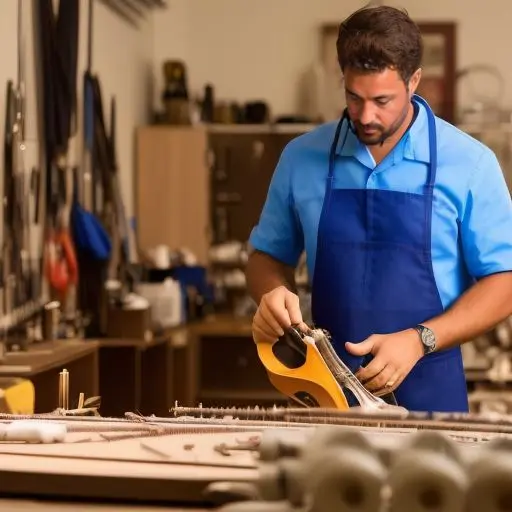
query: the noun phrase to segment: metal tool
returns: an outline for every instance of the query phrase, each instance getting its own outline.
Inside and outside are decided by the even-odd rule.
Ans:
[[[407,412],[405,408],[389,404],[381,398],[375,396],[366,389],[337,355],[331,343],[327,332],[320,329],[310,329],[306,332],[302,332],[297,326],[291,326],[282,337],[272,344],[266,342],[257,344],[258,354],[266,369],[272,384],[280,391],[302,405],[308,407],[331,407],[339,409],[348,409],[349,405],[343,389],[347,389],[354,395],[362,409],[369,411],[390,410]]]
[[[72,183],[73,170],[76,164],[77,112],[77,89],[76,85],[78,53],[79,15],[79,0],[71,0],[58,3],[56,9],[51,0],[42,0],[34,4],[37,8],[35,16],[36,47],[40,53],[39,58],[41,82],[38,86],[43,121],[41,138],[44,144],[45,166],[45,183],[43,188],[45,195],[44,249],[43,270],[46,276],[51,297],[60,301],[62,309],[63,319],[73,316],[76,290],[78,283],[78,263],[70,226],[70,214],[72,199]]]
[[[24,55],[24,40],[22,28],[22,1],[18,0],[17,30],[18,36],[17,77],[16,83],[8,80],[6,94],[6,106],[4,144],[4,164],[2,238],[1,286],[4,295],[2,327],[5,331],[25,321],[33,308],[33,282],[30,239],[29,181],[27,177],[24,160],[26,147],[25,142],[25,90],[23,53]]]
[[[65,410],[69,410],[69,373],[67,369],[63,369],[59,375],[59,408]]]
[[[371,392],[366,389],[357,378],[338,356],[330,342],[329,338],[325,331],[318,329],[314,329],[310,332],[319,351],[326,363],[338,382],[353,393],[362,408],[366,410],[373,409],[387,409],[391,408],[406,411],[403,407],[388,403],[382,398],[374,396]]]
[[[330,371],[315,345],[314,340],[311,336],[306,337],[297,327],[293,326],[273,344],[266,343],[257,343],[257,349],[259,357],[266,369],[271,383],[281,392],[303,406],[308,407],[329,407],[339,409],[348,409],[348,403],[340,385]]]

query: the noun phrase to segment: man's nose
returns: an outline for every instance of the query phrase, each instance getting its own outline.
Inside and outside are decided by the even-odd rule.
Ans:
[[[361,124],[366,125],[370,124],[374,121],[375,117],[375,111],[373,106],[370,102],[366,102],[361,105],[359,115],[359,120]]]

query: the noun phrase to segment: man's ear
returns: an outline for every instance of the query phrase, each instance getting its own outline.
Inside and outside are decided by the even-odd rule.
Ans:
[[[411,97],[414,95],[417,89],[420,82],[421,76],[421,68],[418,68],[411,77],[409,81],[409,90]]]

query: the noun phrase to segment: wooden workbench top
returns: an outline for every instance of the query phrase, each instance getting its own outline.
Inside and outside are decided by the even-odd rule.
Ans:
[[[36,343],[30,344],[27,350],[7,354],[4,362],[0,364],[0,376],[30,377],[37,374],[56,368],[63,368],[67,364],[94,352],[98,349],[98,344],[96,341],[68,339],[70,340],[60,340]]]
[[[56,418],[56,422],[67,425],[67,431],[61,443],[0,443],[0,498],[29,498],[45,497],[48,501],[93,500],[98,504],[110,499],[112,510],[118,510],[116,503],[132,503],[141,505],[140,510],[148,511],[157,505],[168,505],[167,510],[173,510],[173,506],[187,504],[190,509],[214,505],[214,498],[206,496],[205,491],[212,482],[255,482],[259,474],[258,463],[252,450],[238,450],[230,452],[228,456],[218,448],[223,444],[230,446],[261,436],[261,428],[245,427],[189,423],[183,421],[156,423],[100,418],[80,418],[68,419]],[[74,508],[52,508],[52,510],[94,510],[75,504]],[[5,507],[4,510],[17,510],[17,507]]]
[[[0,499],[0,509],[8,511],[33,512],[118,512],[122,511],[127,512],[158,512],[164,510],[170,512],[203,512],[208,509],[186,508],[175,508],[171,506],[164,509],[160,506],[142,506],[122,504],[109,504],[83,503],[27,500]]]

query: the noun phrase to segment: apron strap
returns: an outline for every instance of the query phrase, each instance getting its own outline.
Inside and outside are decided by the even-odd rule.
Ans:
[[[413,98],[416,102],[421,103],[425,108],[428,121],[428,128],[429,150],[430,162],[426,185],[427,193],[432,193],[436,181],[437,161],[437,138],[435,117],[428,103],[421,97],[414,94]]]
[[[427,203],[425,210],[425,232],[424,253],[427,262],[432,266],[431,253],[431,229],[432,221],[433,199],[433,192],[436,178],[437,164],[437,139],[435,117],[428,103],[420,96],[414,95],[414,100],[423,105],[426,111],[428,122],[428,132],[429,146],[430,162],[428,168],[428,172],[427,181],[425,185],[425,194]]]
[[[337,125],[334,137],[330,148],[329,157],[328,184],[332,179],[334,174],[336,150],[338,145],[341,129],[345,120],[349,123],[348,111],[345,108],[343,114]],[[345,133],[344,140],[342,146],[344,145],[349,131],[349,126]]]

